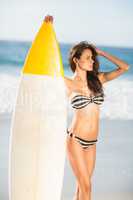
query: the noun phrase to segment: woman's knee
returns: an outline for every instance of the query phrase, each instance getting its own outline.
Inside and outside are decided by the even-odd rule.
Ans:
[[[91,192],[92,187],[90,178],[86,179],[84,179],[80,180],[80,184],[78,185],[80,185],[80,189],[84,192],[86,193]]]

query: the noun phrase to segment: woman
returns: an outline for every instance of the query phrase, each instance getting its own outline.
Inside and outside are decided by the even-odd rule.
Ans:
[[[70,52],[69,59],[70,66],[72,71],[74,72],[74,76],[72,78],[64,77],[67,89],[67,93],[69,100],[70,98],[71,105],[74,110],[74,115],[71,123],[67,130],[67,155],[71,165],[73,171],[75,175],[77,180],[77,184],[76,193],[74,199],[77,200],[91,200],[91,178],[94,170],[96,158],[96,143],[98,140],[99,122],[100,106],[104,100],[104,95],[103,86],[106,82],[114,79],[126,72],[129,68],[128,64],[124,62],[118,58],[103,51],[86,42],[80,42],[73,47]],[[99,72],[99,64],[97,56],[103,56],[113,63],[118,67],[114,70],[109,72]],[[53,22],[53,16],[46,16],[45,20]]]

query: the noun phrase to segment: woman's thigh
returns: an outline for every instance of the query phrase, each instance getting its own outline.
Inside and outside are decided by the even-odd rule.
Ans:
[[[90,178],[92,176],[95,168],[96,158],[96,144],[89,146],[88,148],[84,150],[84,155],[86,163],[87,168],[88,170],[88,174],[89,172]]]
[[[69,138],[68,136],[67,141],[67,152],[69,159],[70,162],[74,162],[74,166],[71,167],[74,168],[74,171],[78,171],[77,164],[80,169],[81,165],[82,167],[86,168],[87,171],[88,169],[88,173],[91,178],[92,175],[95,167],[96,159],[96,144],[90,146],[86,149],[83,149],[81,145],[81,144],[77,143],[79,142],[74,139],[76,138]]]
[[[90,184],[89,182],[90,180],[90,176],[89,171],[91,170],[88,170],[88,162],[89,160],[87,158],[86,152],[81,146],[81,144],[77,143],[79,142],[74,139],[76,138],[67,138],[67,155],[72,168],[75,175],[77,179],[79,184],[82,185],[82,184],[86,186]]]

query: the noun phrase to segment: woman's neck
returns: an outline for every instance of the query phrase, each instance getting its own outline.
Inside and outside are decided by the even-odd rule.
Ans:
[[[73,78],[76,80],[80,81],[84,83],[88,82],[87,81],[86,76],[86,71],[82,71],[78,70],[76,71],[75,72]]]

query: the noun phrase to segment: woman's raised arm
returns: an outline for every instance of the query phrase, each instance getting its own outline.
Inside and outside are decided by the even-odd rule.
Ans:
[[[96,49],[96,50],[98,54],[98,55],[103,56],[109,60],[110,61],[117,65],[118,68],[109,72],[101,72],[100,74],[100,78],[101,78],[103,83],[114,79],[116,78],[125,72],[129,69],[129,65],[125,62],[115,56],[112,55],[108,53],[97,48]]]

